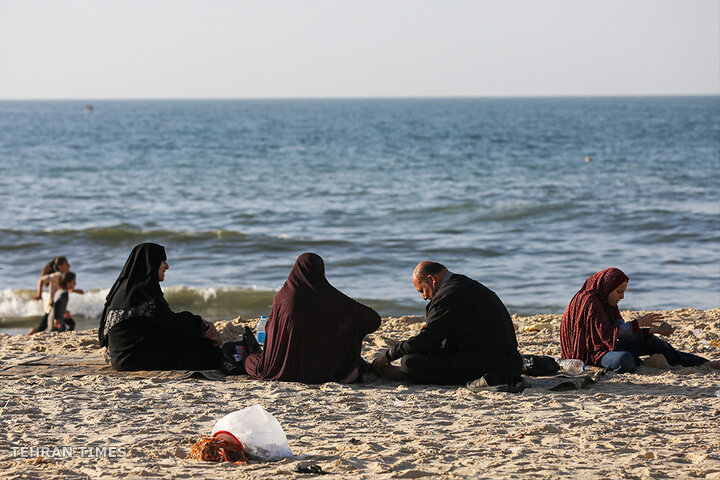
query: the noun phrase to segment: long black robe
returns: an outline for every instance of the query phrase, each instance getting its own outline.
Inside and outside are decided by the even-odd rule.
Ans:
[[[159,267],[166,258],[164,247],[153,243],[142,243],[133,249],[118,278],[108,294],[98,334],[100,345],[107,347],[112,367],[117,370],[194,370],[220,368],[223,356],[220,348],[213,346],[211,341],[204,337],[204,323],[202,318],[189,312],[174,313],[164,299],[157,274]],[[109,329],[106,333],[106,323]]]

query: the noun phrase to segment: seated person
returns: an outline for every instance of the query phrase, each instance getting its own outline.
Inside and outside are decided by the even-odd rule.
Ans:
[[[498,384],[518,381],[521,374],[522,362],[511,318],[504,305],[497,295],[480,283],[463,275],[455,274],[439,263],[424,261],[415,268],[412,279],[414,286],[424,300],[431,300],[426,308],[427,322],[416,336],[401,342],[376,357],[372,365],[373,371],[380,377],[397,380],[408,379],[416,383],[459,385],[490,374]],[[389,364],[395,359],[402,359],[400,368]]]
[[[334,288],[325,277],[324,263],[321,257],[313,253],[305,253],[299,256],[285,283],[274,299],[271,313],[266,324],[266,337],[264,351],[246,356],[243,363],[248,374],[254,379],[291,381],[315,384],[332,381],[347,383],[362,379],[362,374],[370,368],[360,355],[363,337],[379,328],[381,320],[379,315],[372,309],[357,302]]]
[[[600,366],[622,373],[634,370],[640,363],[640,355],[662,354],[670,365],[696,366],[705,364],[709,361],[696,355],[677,351],[667,342],[656,337],[655,332],[666,336],[674,333],[674,328],[661,320],[663,315],[656,313],[648,314],[630,322],[625,322],[619,313],[618,302],[623,299],[629,278],[618,268],[608,268],[589,277],[581,288],[575,295],[566,309],[562,318],[560,335],[562,358],[581,359],[587,365]],[[708,366],[720,369],[720,362],[709,362]]]
[[[47,318],[52,322],[51,331],[57,331],[61,332],[74,330],[75,326],[75,322],[72,318],[67,308],[69,297],[69,291],[73,291],[76,285],[76,277],[75,273],[69,271],[63,273],[59,281],[58,289],[55,294],[52,304],[52,308]]]
[[[165,300],[159,283],[165,279],[165,271],[169,269],[164,247],[153,243],[144,243],[136,246],[132,251],[107,297],[98,332],[101,347],[105,345],[112,367],[117,370],[197,370],[222,368],[224,356],[220,348],[221,340],[213,324],[189,312],[174,313]]]

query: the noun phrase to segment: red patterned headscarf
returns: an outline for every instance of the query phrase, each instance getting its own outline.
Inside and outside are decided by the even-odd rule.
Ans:
[[[611,307],[607,302],[608,297],[611,292],[629,279],[622,271],[616,268],[609,268],[597,273],[588,278],[581,289],[576,293],[566,309],[562,318],[560,335],[562,358],[577,358],[590,365],[598,365],[603,355],[613,349],[617,335],[618,329],[617,319],[621,318],[618,306]]]

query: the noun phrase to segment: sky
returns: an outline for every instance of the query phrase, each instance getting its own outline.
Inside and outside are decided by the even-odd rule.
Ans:
[[[625,95],[720,95],[720,0],[464,0],[283,1],[225,0],[0,0],[0,99],[282,98],[399,97],[590,96]]]

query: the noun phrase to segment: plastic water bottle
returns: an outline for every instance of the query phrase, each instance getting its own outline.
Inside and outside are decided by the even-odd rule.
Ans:
[[[261,316],[257,324],[256,329],[256,334],[257,340],[260,345],[264,346],[266,335],[265,329],[267,321],[267,316]]]
[[[559,359],[557,363],[562,371],[573,374],[581,374],[587,370],[587,366],[581,360],[577,359]]]

